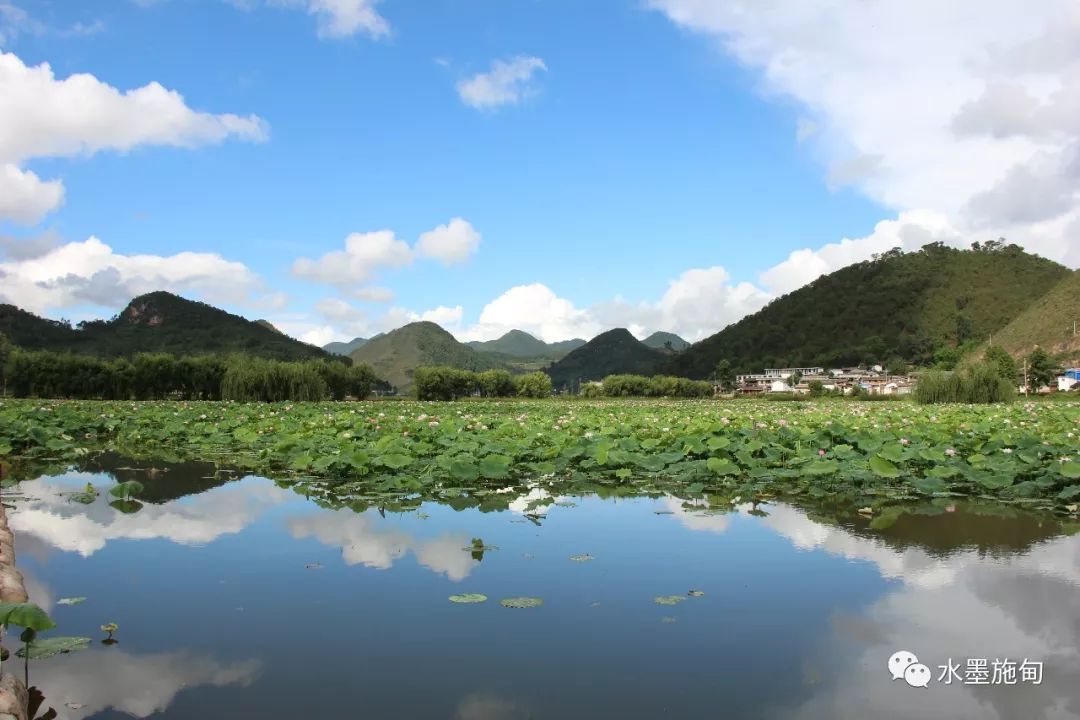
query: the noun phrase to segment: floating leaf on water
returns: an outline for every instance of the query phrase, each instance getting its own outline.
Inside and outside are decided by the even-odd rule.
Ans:
[[[71,501],[83,504],[91,504],[97,499],[97,493],[75,492],[68,496]]]
[[[488,599],[486,595],[475,593],[471,593],[469,594],[457,594],[449,596],[449,601],[453,603],[465,604],[480,603],[484,602]]]
[[[705,592],[700,590],[692,589],[686,594],[690,597],[701,597],[705,596]]]
[[[571,501],[559,501],[554,503],[554,505],[559,507],[566,508],[573,508],[577,506],[577,504]]]
[[[87,597],[83,597],[67,597],[57,600],[57,605],[76,605],[86,601]]]
[[[120,512],[127,514],[134,514],[144,507],[142,503],[136,500],[116,500],[109,503],[110,507],[114,508]]]
[[[305,565],[306,570],[307,569],[322,569],[323,566],[322,566],[320,562],[317,562],[313,563],[309,563]]]
[[[660,621],[665,624],[672,624],[677,622],[677,618],[670,616],[663,616]]]
[[[503,607],[517,609],[521,609],[538,607],[543,605],[543,599],[532,597],[517,597],[515,598],[509,598],[501,600],[500,603]]]
[[[874,511],[872,507],[867,506],[867,507],[858,508],[857,512],[861,514],[868,515],[873,515]]]
[[[0,603],[0,625],[13,625],[37,631],[44,631],[57,626],[42,609],[33,603]]]
[[[656,604],[669,606],[676,605],[682,602],[686,599],[686,596],[678,595],[671,595],[667,596],[658,596],[653,599]]]
[[[658,510],[653,512],[656,515],[674,515],[673,511],[663,510]]]
[[[579,554],[575,555],[572,555],[568,558],[572,561],[577,562],[584,562],[591,561],[595,559],[595,557],[589,554]]]
[[[590,604],[590,607],[596,608],[601,606],[601,604],[599,601],[595,601]]]
[[[136,494],[144,491],[144,485],[138,481],[130,480],[118,484],[108,490],[110,495],[123,499],[127,499]]]
[[[83,637],[49,637],[35,640],[16,651],[17,656],[32,659],[40,659],[52,657],[59,654],[64,654],[87,648],[91,642],[91,638]]]

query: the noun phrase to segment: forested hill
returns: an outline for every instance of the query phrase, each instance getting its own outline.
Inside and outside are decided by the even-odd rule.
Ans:
[[[936,243],[907,254],[895,249],[872,260],[842,268],[772,302],[768,306],[668,359],[664,372],[698,378],[709,377],[720,360],[727,359],[736,371],[753,371],[764,367],[833,366],[898,360],[920,364],[930,362],[936,350],[986,336],[1004,327],[1070,273],[1060,264],[1024,252],[1019,246],[990,242],[962,251]]]
[[[483,353],[479,353],[459,342],[448,332],[436,324],[424,321],[412,323],[370,340],[351,354],[354,364],[366,363],[372,366],[377,376],[391,383],[401,392],[406,392],[412,385],[413,372],[417,367],[434,366],[444,366],[476,371],[506,367],[496,357]]]
[[[667,355],[663,352],[647,346],[636,338],[626,329],[618,328],[600,334],[581,347],[571,352],[545,370],[551,378],[554,386],[560,390],[567,388],[577,389],[578,383],[601,380],[611,374],[626,374],[652,375]]]
[[[185,299],[167,292],[159,291],[137,297],[114,319],[83,322],[74,328],[64,323],[42,318],[11,305],[0,305],[0,330],[12,343],[26,349],[87,354],[103,357],[128,356],[144,352],[165,352],[177,355],[191,355],[239,353],[272,359],[291,360],[330,357],[322,350],[285,335],[257,321],[252,321],[206,304]]]
[[[642,343],[652,348],[669,352],[678,352],[690,347],[691,344],[679,336],[673,333],[661,331],[656,331],[644,339]]]
[[[487,341],[472,341],[465,344],[478,352],[495,353],[520,358],[546,358],[557,359],[587,342],[582,339],[575,339],[551,343],[546,343],[521,330],[511,330],[495,340]]]
[[[1074,271],[1041,297],[1037,299],[1013,321],[993,335],[993,344],[1003,348],[1014,356],[1028,355],[1037,345],[1047,351],[1063,365],[1070,367],[1080,366],[1080,271]],[[986,349],[985,344],[976,354],[981,355]]]

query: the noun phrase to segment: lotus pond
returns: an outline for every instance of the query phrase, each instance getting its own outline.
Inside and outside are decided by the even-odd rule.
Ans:
[[[59,402],[8,401],[0,404],[0,453],[18,474],[25,463],[70,462],[98,449],[115,449],[136,457],[214,460],[249,471],[297,477],[333,487],[335,497],[364,501],[389,495],[405,498],[476,498],[512,487],[541,484],[555,491],[651,492],[673,491],[694,496],[833,498],[839,493],[875,507],[909,499],[954,496],[991,498],[1072,513],[1080,496],[1080,404],[1071,402],[980,406],[919,406],[908,403],[805,402],[627,401],[615,402],[520,401],[439,403],[396,402],[283,404]]]
[[[5,502],[30,596],[59,626],[45,634],[90,638],[86,647],[29,663],[30,680],[59,718],[448,718],[462,720],[537,718],[1080,718],[1080,547],[1076,450],[1080,407],[1069,403],[923,408],[905,403],[505,402],[254,405],[19,401],[0,405]],[[980,658],[1040,662],[1041,681],[983,685],[937,681],[940,666]],[[896,650],[913,651],[935,674],[927,689],[892,680],[886,663]]]

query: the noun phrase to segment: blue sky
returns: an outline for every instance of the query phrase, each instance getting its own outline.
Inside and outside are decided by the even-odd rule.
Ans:
[[[979,22],[925,2],[911,8],[917,23],[887,7],[842,14],[795,5],[697,1],[314,0],[0,0],[0,237],[0,297],[45,315],[78,319],[113,314],[136,293],[159,287],[273,321],[291,334],[318,343],[381,331],[421,317],[435,319],[462,337],[488,338],[517,326],[553,341],[621,325],[641,334],[664,328],[697,340],[818,275],[896,245],[911,249],[934,239],[957,245],[1001,235],[1074,267],[1080,263],[1080,176],[1076,137],[1064,111],[1080,92],[1080,57],[1033,57],[1023,49],[1048,45],[1046,34],[1080,31],[1075,8],[1049,1],[1042,12],[1023,15],[1017,2],[994,1]],[[1018,59],[989,70],[977,62],[1004,43]],[[1026,102],[1030,112],[1019,120],[1009,108]],[[967,26],[965,37],[949,43],[949,30]]]

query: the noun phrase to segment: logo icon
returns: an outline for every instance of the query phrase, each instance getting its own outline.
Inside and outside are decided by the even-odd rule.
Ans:
[[[931,679],[931,672],[928,666],[917,662],[908,666],[904,672],[904,680],[912,687],[927,687]]]
[[[892,676],[892,680],[905,679],[905,672],[909,666],[917,664],[918,660],[915,654],[909,651],[903,650],[892,653],[888,661],[888,668]]]

